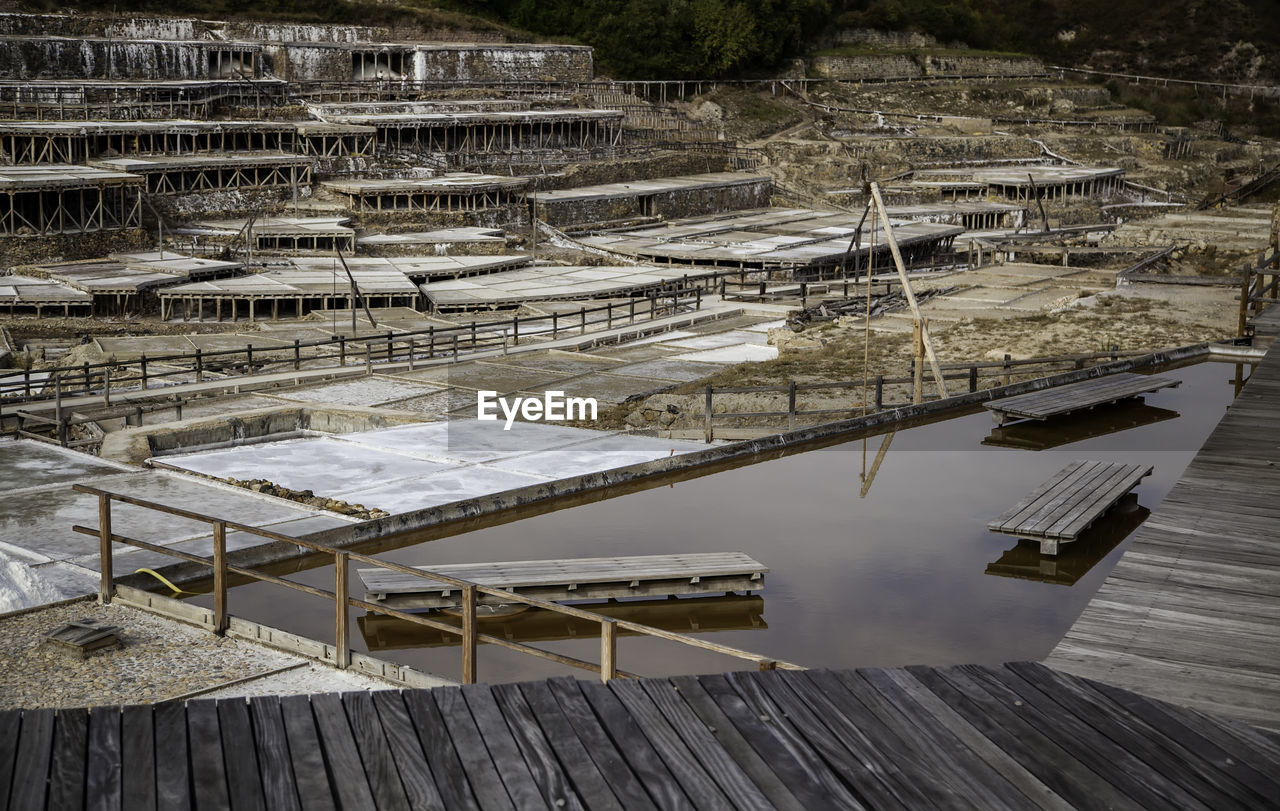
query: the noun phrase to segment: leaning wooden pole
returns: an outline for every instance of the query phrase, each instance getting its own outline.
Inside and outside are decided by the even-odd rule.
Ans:
[[[934,349],[932,340],[920,310],[918,302],[911,287],[903,260],[892,229],[877,183],[873,182],[870,185],[872,198],[885,232],[886,241],[889,246],[902,286],[904,294],[911,309],[915,321],[921,325],[921,332],[925,353],[929,361],[936,386],[941,398],[948,397],[942,372]]]

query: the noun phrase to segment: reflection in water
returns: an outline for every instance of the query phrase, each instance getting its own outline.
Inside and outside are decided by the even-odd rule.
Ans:
[[[1017,545],[1003,553],[998,560],[989,564],[986,569],[986,574],[1051,583],[1057,585],[1072,586],[1136,529],[1150,515],[1150,510],[1137,504],[1137,495],[1129,493],[1101,519],[1082,534],[1077,541],[1062,545],[1059,555],[1042,555],[1039,550],[1039,541],[1019,540]]]
[[[1178,412],[1145,404],[1141,399],[1124,401],[1086,413],[1077,412],[1064,417],[1045,421],[1028,421],[994,428],[989,436],[982,440],[982,445],[1041,451],[1178,417]]]
[[[760,595],[732,595],[682,599],[674,597],[664,599],[580,604],[574,607],[612,618],[625,620],[673,632],[690,634],[714,631],[735,631],[768,629],[763,617],[764,600]],[[520,643],[584,638],[599,638],[599,623],[542,609],[530,608],[517,613],[481,618],[478,625],[480,632]],[[393,617],[376,614],[367,614],[357,619],[369,651],[456,646],[460,644],[460,635],[426,627]],[[436,610],[427,614],[431,619],[461,627],[459,618]],[[618,628],[618,636],[636,635],[632,631]]]

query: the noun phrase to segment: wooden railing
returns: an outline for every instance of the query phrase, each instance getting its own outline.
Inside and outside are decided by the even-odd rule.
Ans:
[[[1247,333],[1249,319],[1260,314],[1268,306],[1274,306],[1280,291],[1280,248],[1275,248],[1268,257],[1265,251],[1260,255],[1256,266],[1245,265],[1242,269],[1242,274],[1239,303],[1238,336],[1244,337]]]
[[[112,393],[132,388],[145,390],[157,384],[170,384],[171,380],[202,382],[211,374],[219,379],[262,373],[271,369],[300,371],[304,362],[311,368],[324,363],[341,368],[362,363],[370,372],[374,363],[408,362],[411,369],[416,360],[456,359],[463,354],[516,346],[533,335],[555,340],[567,334],[586,334],[590,326],[607,329],[654,319],[686,309],[701,310],[703,287],[715,282],[690,280],[623,302],[611,301],[595,307],[580,307],[579,311],[487,322],[472,321],[465,324],[351,337],[341,336],[310,341],[294,340],[292,346],[257,346],[247,342],[244,348],[153,356],[142,355],[135,361],[110,361],[39,370],[24,369],[0,371],[0,401],[23,403],[102,393],[108,402]]]
[[[798,383],[794,381],[781,386],[716,387],[708,383],[704,390],[704,435],[707,443],[713,441],[716,421],[740,419],[787,419],[787,430],[794,430],[800,417],[815,417],[856,416],[864,410],[879,411],[896,406],[884,403],[884,387],[890,385],[919,384],[923,375],[923,364],[918,370],[914,359],[907,375],[899,377],[873,376],[865,379],[816,383]],[[1008,386],[1015,374],[1034,371],[1042,375],[1085,368],[1090,361],[1114,361],[1120,358],[1149,354],[1149,350],[1123,351],[1113,348],[1102,352],[1014,360],[1007,353],[1002,361],[940,364],[943,380],[966,380],[968,392],[979,391],[981,372],[997,379],[999,385]],[[785,410],[751,411],[715,411],[715,396],[738,394],[787,394],[788,406]],[[798,398],[801,393],[832,390],[867,391],[870,395],[867,402],[853,401],[849,405],[835,408],[805,409],[798,407]],[[922,395],[922,399],[932,399],[932,395]]]
[[[653,627],[539,599],[354,552],[304,540],[230,520],[110,492],[78,483],[73,489],[98,497],[98,527],[73,526],[75,532],[99,538],[100,572],[99,597],[105,605],[113,600],[116,588],[113,567],[113,543],[147,550],[212,568],[213,632],[222,635],[229,626],[229,576],[269,583],[331,601],[334,609],[334,664],[343,670],[351,665],[349,608],[353,607],[462,637],[462,683],[471,684],[477,680],[477,644],[490,644],[557,663],[600,674],[602,680],[637,676],[618,668],[617,634],[620,629],[751,662],[761,670],[804,669],[799,665]],[[517,603],[600,625],[600,660],[599,664],[480,632],[476,616],[477,598],[482,595],[500,598],[505,603]],[[420,615],[349,596],[348,567],[352,561],[382,568],[398,573],[455,586],[461,591],[461,627]],[[227,530],[304,548],[333,559],[335,587],[332,591],[278,577],[256,569],[228,563]],[[112,502],[117,502],[208,524],[212,531],[212,556],[206,557],[120,535],[112,529]]]

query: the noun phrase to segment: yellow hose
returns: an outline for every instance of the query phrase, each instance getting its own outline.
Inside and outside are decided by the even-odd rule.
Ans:
[[[150,568],[138,568],[134,573],[146,573],[151,575],[157,579],[173,591],[175,595],[182,594],[196,594],[193,592],[187,592],[179,588],[166,578]]]

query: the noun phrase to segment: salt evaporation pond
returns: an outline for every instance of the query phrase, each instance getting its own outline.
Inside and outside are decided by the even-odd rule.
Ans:
[[[848,667],[997,662],[1042,658],[1056,644],[1097,589],[1128,542],[1094,560],[1064,554],[1058,562],[1022,550],[1010,564],[991,566],[1018,542],[986,530],[985,524],[1071,460],[1079,459],[1152,463],[1155,472],[1135,490],[1140,508],[1155,508],[1184,470],[1234,396],[1231,364],[1203,363],[1160,373],[1184,380],[1183,386],[1146,396],[1146,404],[1114,415],[1119,422],[1147,423],[1112,434],[1081,439],[1050,430],[1050,441],[1066,443],[1041,451],[983,445],[995,426],[986,411],[897,432],[866,498],[859,497],[865,443],[858,440],[381,553],[384,558],[411,565],[686,552],[743,551],[771,568],[760,600],[680,601],[675,623],[716,629],[695,636],[812,667]],[[266,584],[250,584],[233,589],[231,613],[317,639],[332,640],[332,604]],[[661,640],[621,637],[618,666],[645,676],[719,671],[751,665]],[[373,625],[373,654],[450,678],[460,675],[460,649],[419,637],[437,647],[413,648],[415,630]],[[583,659],[598,660],[598,638],[545,618],[487,622],[481,629],[496,634],[523,627],[546,640],[529,643]],[[567,668],[492,646],[481,646],[478,671],[481,681],[507,681],[563,675]],[[1130,506],[1109,519],[1100,529],[1123,533],[1145,513]],[[333,569],[324,567],[292,575],[292,579],[332,589]],[[367,651],[362,624],[353,624],[353,646]],[[865,462],[869,468],[882,438],[867,440]],[[673,609],[659,605],[635,617],[670,616]],[[363,589],[352,571],[352,596],[363,597]],[[1010,441],[1044,441],[1034,432]]]

